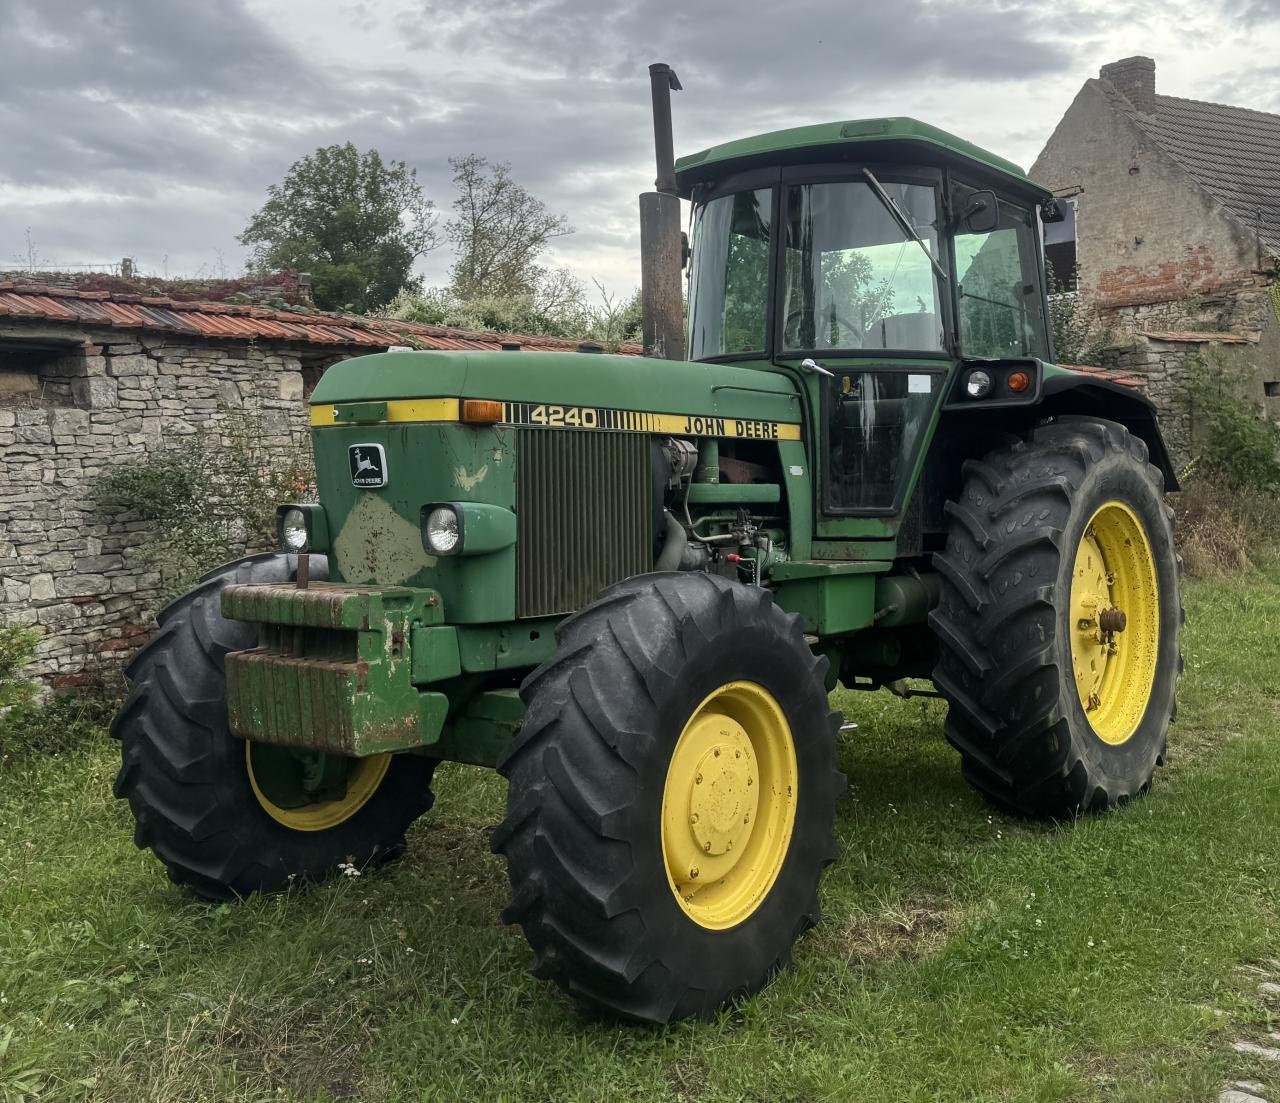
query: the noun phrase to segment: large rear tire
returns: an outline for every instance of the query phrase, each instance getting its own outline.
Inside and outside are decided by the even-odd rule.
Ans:
[[[1179,570],[1161,472],[1149,462],[1145,444],[1117,423],[1065,416],[964,465],[963,495],[946,507],[952,521],[945,551],[933,558],[942,580],[941,599],[929,618],[941,650],[933,680],[950,704],[944,731],[961,753],[964,778],[1001,808],[1032,816],[1057,817],[1112,807],[1146,789],[1165,754],[1168,728],[1176,713],[1175,688],[1181,668]]]
[[[622,1018],[656,1023],[711,1014],[731,998],[753,992],[789,960],[792,943],[817,920],[820,871],[834,859],[833,809],[844,780],[835,768],[837,716],[829,710],[824,683],[827,660],[811,654],[796,618],[777,607],[768,593],[704,574],[656,574],[623,581],[559,627],[557,657],[531,674],[520,690],[529,710],[520,733],[498,768],[509,780],[507,815],[492,843],[507,858],[514,899],[503,918],[520,924],[536,956],[534,974],[552,980],[583,1003]]]
[[[256,627],[221,616],[220,591],[230,584],[290,581],[295,569],[295,557],[267,553],[232,563],[214,572],[159,614],[160,629],[127,668],[132,691],[111,727],[122,746],[122,766],[115,785],[116,796],[128,801],[136,822],[135,843],[156,853],[172,880],[209,899],[225,900],[326,879],[344,864],[357,869],[379,865],[401,853],[405,828],[430,807],[433,760],[409,755],[329,761],[235,738],[228,730],[223,662],[227,652],[255,646]],[[324,563],[313,556],[312,577],[324,578]],[[324,788],[304,785],[307,775],[324,778]]]

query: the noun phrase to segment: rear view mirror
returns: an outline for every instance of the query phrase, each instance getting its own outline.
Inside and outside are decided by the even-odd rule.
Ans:
[[[990,233],[997,228],[999,220],[998,200],[994,192],[986,190],[971,193],[960,216],[959,222],[965,232],[976,234]]]

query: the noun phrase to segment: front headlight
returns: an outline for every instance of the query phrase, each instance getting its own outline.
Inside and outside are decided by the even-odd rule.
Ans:
[[[965,389],[969,397],[977,399],[985,397],[992,389],[992,377],[988,372],[979,369],[971,372],[966,380]]]
[[[286,503],[278,507],[276,524],[278,544],[281,549],[290,553],[324,553],[328,551],[328,528],[324,508],[316,503]]]
[[[310,535],[306,515],[300,508],[293,507],[282,510],[278,522],[280,544],[284,550],[291,552],[301,552],[308,549]]]
[[[434,507],[428,514],[422,528],[424,544],[429,552],[439,555],[448,555],[458,550],[461,539],[461,526],[457,512],[453,507],[446,505]]]
[[[439,502],[425,504],[420,511],[421,538],[424,551],[434,556],[471,556],[484,555],[512,547],[516,543],[517,528],[515,514],[509,509],[492,503],[460,502]]]

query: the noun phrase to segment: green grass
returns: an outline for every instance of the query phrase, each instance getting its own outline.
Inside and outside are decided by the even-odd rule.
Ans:
[[[641,1030],[591,1020],[526,972],[530,956],[517,931],[500,926],[506,874],[486,844],[503,797],[497,777],[459,767],[440,771],[437,808],[411,832],[408,858],[384,873],[237,907],[206,907],[168,884],[158,863],[132,846],[127,811],[110,797],[116,750],[104,741],[85,751],[7,768],[0,798],[0,1099],[185,1100],[373,1099],[562,1100],[1212,1100],[1226,1081],[1246,1076],[1280,1093],[1280,1071],[1230,1050],[1233,1039],[1266,1041],[1280,1007],[1266,1008],[1250,970],[1280,953],[1280,573],[1188,586],[1187,668],[1169,764],[1148,796],[1115,813],[1053,828],[992,815],[962,782],[935,703],[849,693],[837,701],[861,726],[840,747],[851,787],[838,812],[842,858],[823,882],[824,923],[797,946],[795,966],[757,998],[711,1022]]]

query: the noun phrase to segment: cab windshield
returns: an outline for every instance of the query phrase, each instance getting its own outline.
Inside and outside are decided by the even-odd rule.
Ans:
[[[720,196],[695,207],[688,307],[689,359],[752,355],[893,351],[929,355],[949,351],[946,300],[955,311],[960,354],[966,357],[1048,356],[1048,335],[1042,303],[1037,230],[1033,209],[999,198],[994,220],[980,232],[963,219],[948,236],[954,268],[947,268],[937,187],[866,176],[870,179],[782,184],[775,225],[775,189],[764,187]],[[952,209],[965,212],[971,205],[976,189],[957,183],[952,186]],[[777,253],[776,317],[769,328],[770,274]]]
[[[779,322],[784,351],[884,349],[935,352],[945,349],[940,281],[933,262],[940,259],[936,195],[934,187],[885,181],[882,189],[921,241],[909,236],[868,182],[798,184],[785,188],[783,202],[785,253]],[[693,359],[766,351],[766,324],[772,235],[772,189],[763,188],[722,196],[698,207],[695,219],[689,307],[689,357]]]
[[[793,185],[784,194],[786,246],[780,317],[783,349],[790,352],[839,349],[904,350],[934,352],[946,349],[939,276],[930,258],[939,259],[936,195],[934,187],[885,181],[882,189],[920,241],[907,234],[885,202],[866,181]]]

